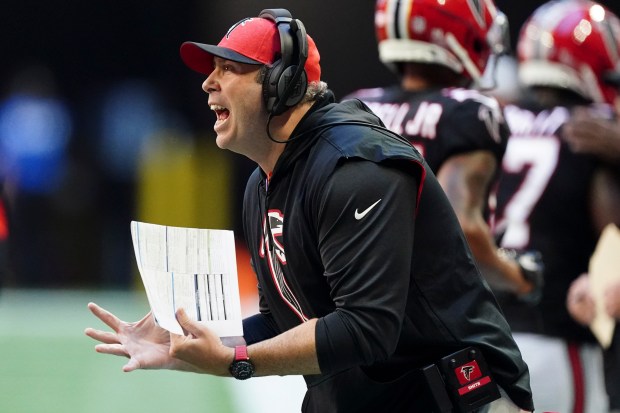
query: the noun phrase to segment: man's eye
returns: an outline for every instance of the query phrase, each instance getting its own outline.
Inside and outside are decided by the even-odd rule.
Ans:
[[[230,71],[232,70],[232,66],[230,65],[223,65],[222,69],[224,70],[222,71]]]

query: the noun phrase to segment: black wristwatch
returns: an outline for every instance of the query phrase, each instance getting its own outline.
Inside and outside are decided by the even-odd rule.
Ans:
[[[231,375],[236,379],[241,380],[245,380],[251,378],[255,373],[254,366],[250,360],[248,354],[247,350],[247,346],[244,345],[240,346],[235,346],[235,357],[229,368]]]

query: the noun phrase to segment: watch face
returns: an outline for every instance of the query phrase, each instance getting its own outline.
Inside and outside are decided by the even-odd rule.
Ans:
[[[240,380],[244,380],[249,378],[253,376],[254,372],[254,367],[250,361],[241,360],[239,361],[235,361],[231,366],[231,373],[233,377]]]

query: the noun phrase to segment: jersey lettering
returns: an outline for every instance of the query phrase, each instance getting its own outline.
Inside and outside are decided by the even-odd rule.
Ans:
[[[396,104],[398,103],[388,103],[366,102],[369,108],[380,118],[387,128],[401,135],[403,131],[402,123],[403,124],[407,114],[410,108],[408,103]]]
[[[518,189],[513,195],[506,206],[503,219],[497,222],[497,228],[505,228],[505,233],[501,242],[502,247],[521,249],[529,244],[530,236],[529,217],[536,204],[544,192],[547,185],[556,168],[559,157],[560,141],[556,136],[527,136],[513,137],[509,139],[508,146],[502,164],[504,173],[511,174],[522,174],[522,180]]]
[[[437,135],[437,125],[443,112],[443,107],[438,103],[431,103],[424,101],[419,104],[418,109],[412,117],[408,116],[410,109],[409,103],[390,103],[366,102],[367,106],[380,118],[387,128],[399,134],[405,134],[411,136],[418,136],[425,139],[434,139]]]
[[[560,107],[554,108],[551,112],[547,111],[543,111],[537,114],[512,106],[506,106],[505,111],[507,121],[513,136],[538,135],[555,135],[560,127],[566,122],[569,116],[569,112],[566,108]]]
[[[417,111],[413,119],[407,122],[406,127],[406,135],[416,135],[428,139],[435,139],[437,132],[437,125],[443,112],[443,108],[439,103],[421,102]]]
[[[520,177],[519,187],[514,192],[506,204],[502,217],[495,222],[495,232],[503,235],[501,242],[502,247],[521,249],[527,246],[530,240],[530,231],[529,220],[531,213],[545,191],[549,182],[557,167],[561,145],[560,140],[556,133],[559,128],[568,118],[568,111],[564,108],[556,108],[550,113],[546,111],[536,114],[510,106],[506,111],[506,115],[513,134],[510,138],[502,163],[503,173],[507,175],[512,174]]]

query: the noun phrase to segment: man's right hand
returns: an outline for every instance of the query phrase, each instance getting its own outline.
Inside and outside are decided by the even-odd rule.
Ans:
[[[91,312],[113,330],[112,332],[86,328],[84,334],[102,343],[95,346],[95,350],[100,353],[126,357],[130,359],[123,367],[123,371],[128,372],[138,369],[166,369],[188,371],[199,371],[190,364],[171,357],[169,353],[170,347],[170,333],[156,324],[154,318],[150,312],[138,322],[129,323],[121,320],[111,313],[94,303],[89,303],[88,307]]]

